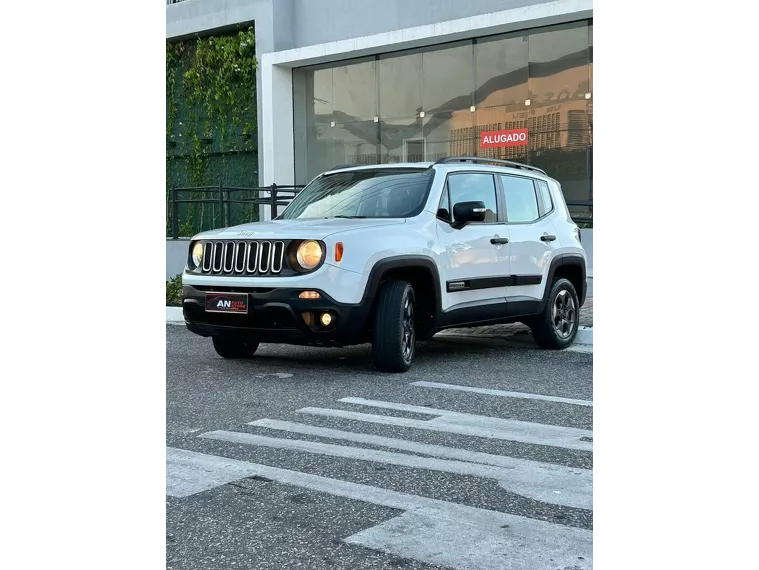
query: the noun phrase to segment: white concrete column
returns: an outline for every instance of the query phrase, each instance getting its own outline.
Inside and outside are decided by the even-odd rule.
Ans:
[[[294,185],[294,138],[293,115],[292,69],[283,65],[276,65],[271,62],[271,54],[264,54],[260,60],[261,83],[261,93],[260,128],[262,132],[260,153],[263,157],[263,175],[259,182],[261,186],[268,186],[274,183],[281,185]],[[260,220],[270,220],[270,208],[263,205]]]

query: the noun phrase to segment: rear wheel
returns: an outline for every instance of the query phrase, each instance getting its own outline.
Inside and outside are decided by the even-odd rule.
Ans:
[[[375,367],[379,370],[385,372],[405,372],[410,368],[415,352],[416,331],[414,290],[409,283],[402,281],[390,281],[384,285],[380,291],[374,317],[374,325],[372,331],[372,354]]]
[[[241,359],[253,357],[260,343],[243,338],[227,337],[221,337],[217,336],[213,338],[213,345],[218,355],[228,359]]]
[[[563,349],[568,347],[574,342],[579,326],[579,300],[575,289],[571,282],[564,278],[557,278],[553,283],[543,312],[535,317],[530,323],[534,339],[541,348],[554,349]]]

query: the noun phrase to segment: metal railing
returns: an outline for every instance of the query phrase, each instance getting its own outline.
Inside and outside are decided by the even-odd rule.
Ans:
[[[573,201],[565,203],[569,207],[573,222],[580,224],[593,224],[593,201]]]
[[[166,0],[166,4],[167,6],[185,1],[186,0]]]
[[[270,205],[271,220],[278,215],[277,206],[287,206],[292,200],[305,186],[300,185],[286,186],[279,186],[273,183],[272,186],[251,188],[225,186],[221,185],[216,186],[172,188],[171,193],[171,239],[179,239],[179,206],[185,204],[206,204],[217,205],[219,209],[218,223],[214,220],[215,227],[208,229],[216,229],[226,227],[232,218],[230,208],[231,204],[249,205]],[[256,198],[233,198],[229,196],[231,192],[257,194]],[[211,198],[181,197],[180,194],[210,194],[215,196]],[[261,196],[267,192],[269,196]]]

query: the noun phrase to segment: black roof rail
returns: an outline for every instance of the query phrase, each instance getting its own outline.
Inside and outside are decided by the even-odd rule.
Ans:
[[[510,161],[485,157],[453,156],[455,157],[445,157],[438,160],[433,164],[447,164],[459,162],[484,163],[490,163],[507,166],[509,167],[534,171],[542,174],[547,175],[545,171],[539,168],[521,163]]]

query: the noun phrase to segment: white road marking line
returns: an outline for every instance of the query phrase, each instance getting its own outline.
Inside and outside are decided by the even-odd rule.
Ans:
[[[434,420],[422,420],[383,415],[369,414],[344,410],[307,407],[296,411],[300,413],[355,420],[379,424],[413,428],[418,429],[494,439],[514,441],[588,451],[592,451],[592,442],[579,440],[575,438],[571,441],[557,442],[554,438],[548,444],[544,438],[535,438],[523,433],[510,429],[503,422],[493,426],[484,421],[481,425],[468,425],[445,421],[441,418]],[[515,427],[519,429],[522,422],[514,421]],[[588,437],[592,437],[592,432],[588,432]]]
[[[585,451],[592,451],[592,431],[588,430],[461,413],[412,405],[366,400],[362,398],[343,398],[338,401],[440,416],[431,420],[421,420],[361,413],[348,411],[309,407],[297,411],[301,413],[338,417],[388,425],[393,425],[468,435],[496,439],[500,439]]]
[[[576,475],[561,476],[558,470],[554,473],[527,469],[521,473],[508,469],[483,464],[416,456],[406,454],[293,439],[273,438],[246,433],[219,430],[201,434],[200,437],[242,444],[294,450],[310,453],[423,469],[432,470],[497,480],[502,487],[514,493],[547,503],[587,509],[592,509],[592,481]]]
[[[216,457],[213,461],[200,461],[196,454],[182,450],[167,447],[166,466],[166,496],[185,497],[237,480],[254,475],[258,472],[255,467],[248,463]]]
[[[593,402],[587,400],[575,399],[546,395],[534,394],[501,390],[443,383],[423,381],[411,382],[411,385],[423,387],[436,388],[454,390],[504,397],[538,400],[584,406],[593,406]]]
[[[547,463],[435,445],[427,444],[380,436],[332,429],[291,422],[268,419],[262,419],[247,423],[249,425],[297,433],[387,447],[452,460],[457,464],[461,462],[494,466],[504,471],[495,476],[506,490],[527,497],[544,502],[592,510],[592,471]],[[434,462],[426,461],[422,458],[422,468],[437,469]],[[480,472],[474,470],[463,474],[483,476]],[[359,448],[347,448],[355,451]]]
[[[260,378],[271,376],[273,376],[282,379],[289,378],[293,376],[293,374],[291,373],[286,373],[278,372],[276,373],[272,373],[256,374],[255,377]]]
[[[408,511],[401,516],[346,538],[347,542],[434,564],[442,565],[461,570],[549,570],[566,567],[581,570],[591,570],[593,552],[592,531],[550,523],[510,514],[467,506],[345,481],[167,447],[167,491],[174,482],[169,479],[168,461],[185,467],[187,473],[202,474],[205,484],[208,479],[223,480],[233,472],[264,477],[278,482],[363,502]]]
[[[507,523],[496,525],[490,516],[453,518],[450,513],[418,508],[346,538],[345,542],[458,570],[554,570],[558,569],[587,570],[592,568],[592,533],[586,536],[582,530],[565,526],[549,535],[549,523],[528,519],[536,525],[524,524],[514,525]]]

